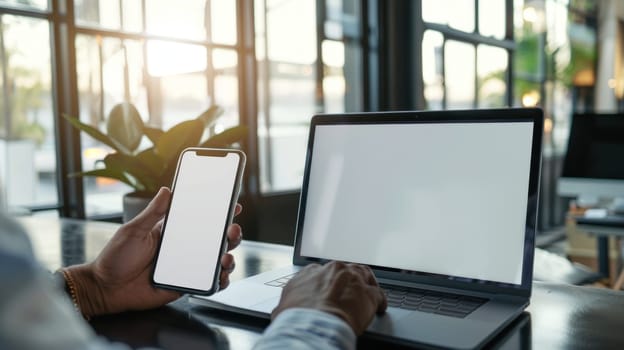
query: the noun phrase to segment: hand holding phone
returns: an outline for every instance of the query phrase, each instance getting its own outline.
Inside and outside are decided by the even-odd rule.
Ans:
[[[219,289],[218,281],[220,273],[220,259],[227,249],[226,230],[232,221],[245,163],[245,156],[243,152],[236,150],[195,148],[187,148],[180,156],[172,188],[172,196],[163,227],[161,242],[156,254],[152,282],[156,287],[201,295],[211,295]]]

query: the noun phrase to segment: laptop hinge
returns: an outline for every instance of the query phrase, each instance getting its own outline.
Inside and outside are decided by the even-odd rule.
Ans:
[[[445,292],[459,294],[470,295],[492,299],[517,303],[528,303],[530,297],[484,291],[449,287],[428,284],[424,284],[413,282],[393,280],[393,279],[378,278],[379,284],[397,287],[417,288],[418,289],[433,290],[441,292]]]
[[[497,300],[519,303],[525,302],[528,304],[530,298],[529,297],[513,295],[503,294],[495,294],[493,298]]]

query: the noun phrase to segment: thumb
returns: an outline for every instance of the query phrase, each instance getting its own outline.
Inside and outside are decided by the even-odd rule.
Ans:
[[[166,187],[162,187],[144,210],[128,223],[128,225],[133,226],[140,230],[151,230],[154,226],[166,213],[171,195],[170,190]]]

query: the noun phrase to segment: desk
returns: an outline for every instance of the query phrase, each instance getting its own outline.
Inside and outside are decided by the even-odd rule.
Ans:
[[[624,293],[594,288],[535,282],[531,304],[525,312],[489,344],[488,348],[507,349],[624,349],[624,335],[621,330],[624,320]],[[141,312],[133,312],[94,318],[90,323],[97,333],[112,340],[126,343],[133,347],[144,346],[154,346],[163,348],[202,349],[250,349],[267,326],[267,321],[232,314],[190,304],[184,297],[160,309]],[[55,269],[62,265],[93,259],[118,226],[114,224],[50,218],[28,217],[19,219],[29,231],[37,257],[50,269]],[[243,242],[240,247],[233,251],[237,264],[232,280],[291,263],[291,247],[263,243]],[[359,339],[358,347],[366,349],[391,347],[365,336]]]
[[[601,218],[587,217],[581,216],[575,218],[577,228],[596,236],[597,246],[597,250],[598,270],[601,275],[608,278],[610,277],[609,258],[609,236],[621,238],[624,237],[624,217],[620,216],[608,216]],[[617,251],[620,251],[619,246]]]

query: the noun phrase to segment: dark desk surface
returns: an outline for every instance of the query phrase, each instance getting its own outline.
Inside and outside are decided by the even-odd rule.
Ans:
[[[575,217],[576,225],[583,225],[601,227],[609,228],[620,229],[619,233],[622,233],[622,230],[624,230],[624,215],[608,215],[604,216],[594,217],[579,216]]]
[[[533,348],[538,349],[624,349],[624,293],[586,287],[541,283],[535,282],[531,304],[524,314],[498,336],[488,347],[499,349]],[[126,313],[110,316],[94,318],[91,323],[96,332],[112,340],[126,343],[133,347],[144,346],[155,346],[168,349],[250,349],[267,325],[267,321],[232,314],[190,304],[185,297],[167,306],[151,311]],[[37,256],[46,267],[53,270],[61,266],[94,259],[118,226],[114,224],[36,217],[25,217],[20,220],[28,230]],[[237,262],[236,270],[232,276],[232,281],[280,266],[290,264],[292,247],[250,242],[244,242],[233,253]],[[389,344],[381,344],[364,336],[358,343],[361,348],[387,348]]]

